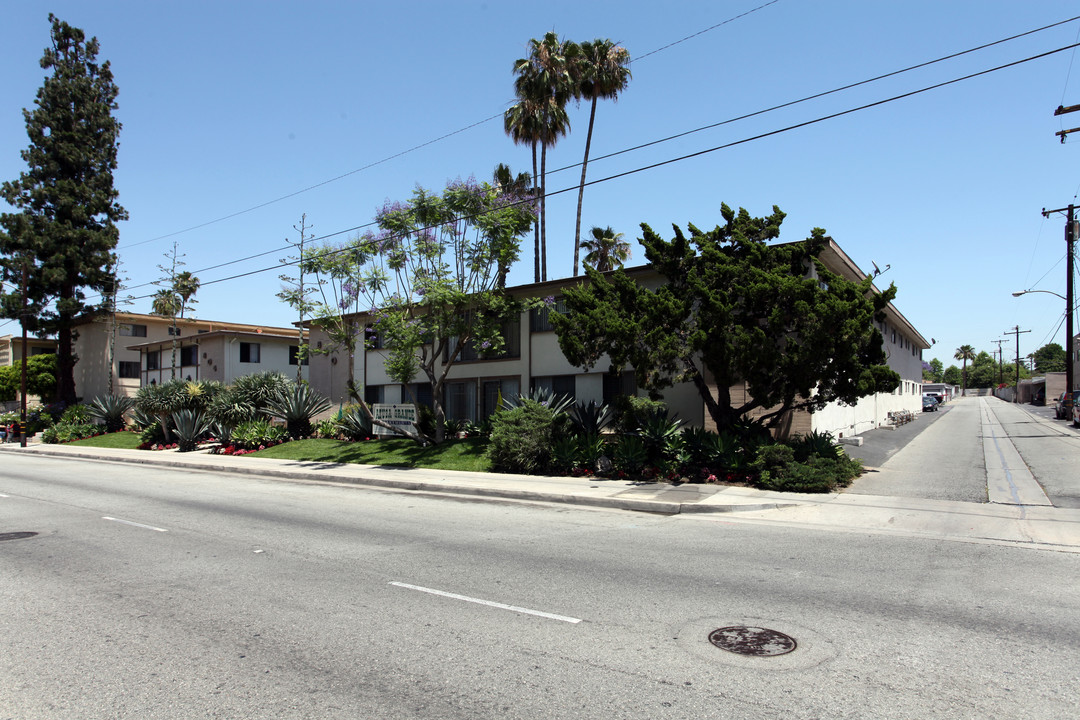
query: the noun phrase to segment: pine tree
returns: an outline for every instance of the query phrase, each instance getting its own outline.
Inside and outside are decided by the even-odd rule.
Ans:
[[[25,263],[30,272],[26,294],[32,315],[24,319],[28,329],[39,334],[56,333],[58,344],[58,399],[71,403],[77,398],[74,383],[73,324],[81,314],[99,311],[114,286],[115,249],[119,233],[115,223],[127,218],[113,183],[121,124],[113,116],[118,92],[108,62],[97,64],[99,45],[95,37],[87,41],[84,32],[50,14],[52,46],[46,49],[40,63],[48,74],[37,94],[34,110],[23,110],[30,146],[20,154],[28,167],[17,180],[3,183],[0,194],[17,212],[0,214],[0,275],[8,289],[0,298],[4,317],[18,317],[18,281]],[[86,292],[101,293],[101,304],[89,303]]]

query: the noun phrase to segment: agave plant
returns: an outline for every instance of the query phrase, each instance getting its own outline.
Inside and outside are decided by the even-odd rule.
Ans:
[[[274,415],[283,419],[286,423],[286,428],[290,437],[297,439],[311,435],[312,429],[311,421],[314,416],[327,410],[331,407],[330,401],[324,396],[313,390],[307,385],[299,385],[278,393],[267,403],[267,409]]]
[[[370,418],[361,406],[353,405],[342,409],[335,423],[337,430],[348,440],[358,440],[365,439],[372,434],[372,426]]]
[[[245,422],[235,428],[232,434],[232,444],[247,449],[257,449],[261,446],[273,445],[285,441],[289,437],[286,429],[272,424],[267,420],[260,418]]]
[[[209,429],[211,422],[202,412],[186,408],[173,413],[171,417],[178,445],[178,452],[188,452],[196,449],[198,441],[203,438]]]
[[[606,454],[607,450],[607,444],[605,438],[599,434],[590,433],[582,435],[579,435],[576,439],[578,458],[585,466],[591,469],[596,469],[600,462],[600,458]]]
[[[638,434],[648,453],[650,460],[657,463],[662,462],[670,456],[679,437],[679,433],[682,421],[676,418],[669,418],[666,412],[649,415],[642,419],[638,430]]]
[[[557,439],[552,446],[552,465],[554,469],[560,472],[567,472],[574,468],[577,464],[579,454],[577,438],[572,436],[566,436]]]
[[[87,405],[89,416],[105,426],[106,432],[117,432],[123,430],[126,425],[126,415],[132,408],[134,404],[133,400],[125,396],[104,395],[96,398]]]
[[[271,401],[278,395],[289,391],[293,384],[289,378],[281,372],[267,371],[238,377],[234,382],[232,389],[241,401],[248,403],[254,407],[257,413],[269,419],[267,410]]]
[[[565,415],[574,403],[574,399],[567,395],[555,395],[553,391],[543,388],[534,388],[527,394],[521,394],[516,398],[504,397],[503,402],[504,409],[511,410],[519,406],[523,400],[532,400],[548,408],[555,417]]]
[[[256,408],[232,388],[216,395],[210,402],[207,408],[207,412],[214,424],[215,433],[224,443],[228,443],[235,428],[241,424],[256,418]]]
[[[579,403],[569,409],[569,416],[576,432],[583,434],[599,434],[609,427],[614,420],[615,414],[609,405],[597,405],[593,400],[587,405]]]
[[[170,424],[172,414],[184,408],[187,402],[186,385],[184,381],[177,380],[154,385],[149,385],[141,387],[136,394],[135,403],[137,409],[145,413],[156,417],[160,425],[163,436],[166,442],[171,442]]]
[[[622,436],[613,451],[613,462],[615,467],[630,474],[636,474],[642,469],[648,458],[648,453],[640,438],[633,436]]]

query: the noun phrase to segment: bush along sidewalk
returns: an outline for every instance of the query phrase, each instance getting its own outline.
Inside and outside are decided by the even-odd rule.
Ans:
[[[627,398],[617,410],[569,404],[562,398],[545,397],[542,393],[518,398],[493,417],[489,454],[494,471],[527,474],[556,474],[650,481],[742,484],[777,491],[827,493],[846,486],[863,471],[860,461],[848,457],[828,432],[818,432],[784,441],[776,441],[762,424],[746,420],[720,433],[682,426],[682,421],[669,415],[661,403],[638,398]]]

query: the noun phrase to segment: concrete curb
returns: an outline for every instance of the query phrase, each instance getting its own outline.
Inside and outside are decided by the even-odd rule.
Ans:
[[[666,515],[746,512],[772,510],[797,505],[793,502],[721,503],[707,497],[705,503],[682,503],[638,498],[465,485],[451,480],[439,482],[355,475],[356,471],[367,466],[307,461],[259,459],[260,466],[249,466],[215,461],[216,455],[188,454],[181,460],[157,456],[166,454],[141,451],[154,457],[136,457],[118,453],[113,455],[106,449],[101,452],[83,452],[76,450],[55,450],[39,445],[27,449],[36,455],[103,462],[115,462],[187,470],[237,474],[311,483],[362,486],[431,494],[489,498],[516,501],[552,503],[614,509]],[[302,466],[293,470],[262,465],[272,461]],[[350,468],[350,473],[334,472]],[[396,469],[392,472],[410,472]]]

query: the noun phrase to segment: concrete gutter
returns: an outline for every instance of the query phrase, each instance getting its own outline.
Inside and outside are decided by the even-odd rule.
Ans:
[[[644,483],[586,478],[530,476],[342,464],[158,451],[119,450],[33,443],[24,450],[17,445],[0,445],[0,453],[12,452],[97,462],[119,462],[200,472],[231,473],[303,483],[369,487],[443,497],[482,498],[496,501],[550,503],[695,517],[724,514],[726,521],[808,527],[831,531],[881,534],[928,540],[969,542],[1041,550],[1080,553],[1080,509],[1057,508],[1046,505],[978,503],[874,495],[781,493],[723,485]]]
[[[46,445],[35,443],[23,450],[17,446],[0,446],[0,450],[20,451],[40,455],[103,462],[120,462],[193,471],[241,474],[301,482],[364,486],[405,491],[599,507],[671,515],[686,513],[714,513],[772,510],[805,501],[806,495],[766,492],[720,485],[650,483],[646,484],[618,480],[517,475],[270,459],[241,456],[213,455],[203,452],[150,451],[100,448],[66,445]]]

